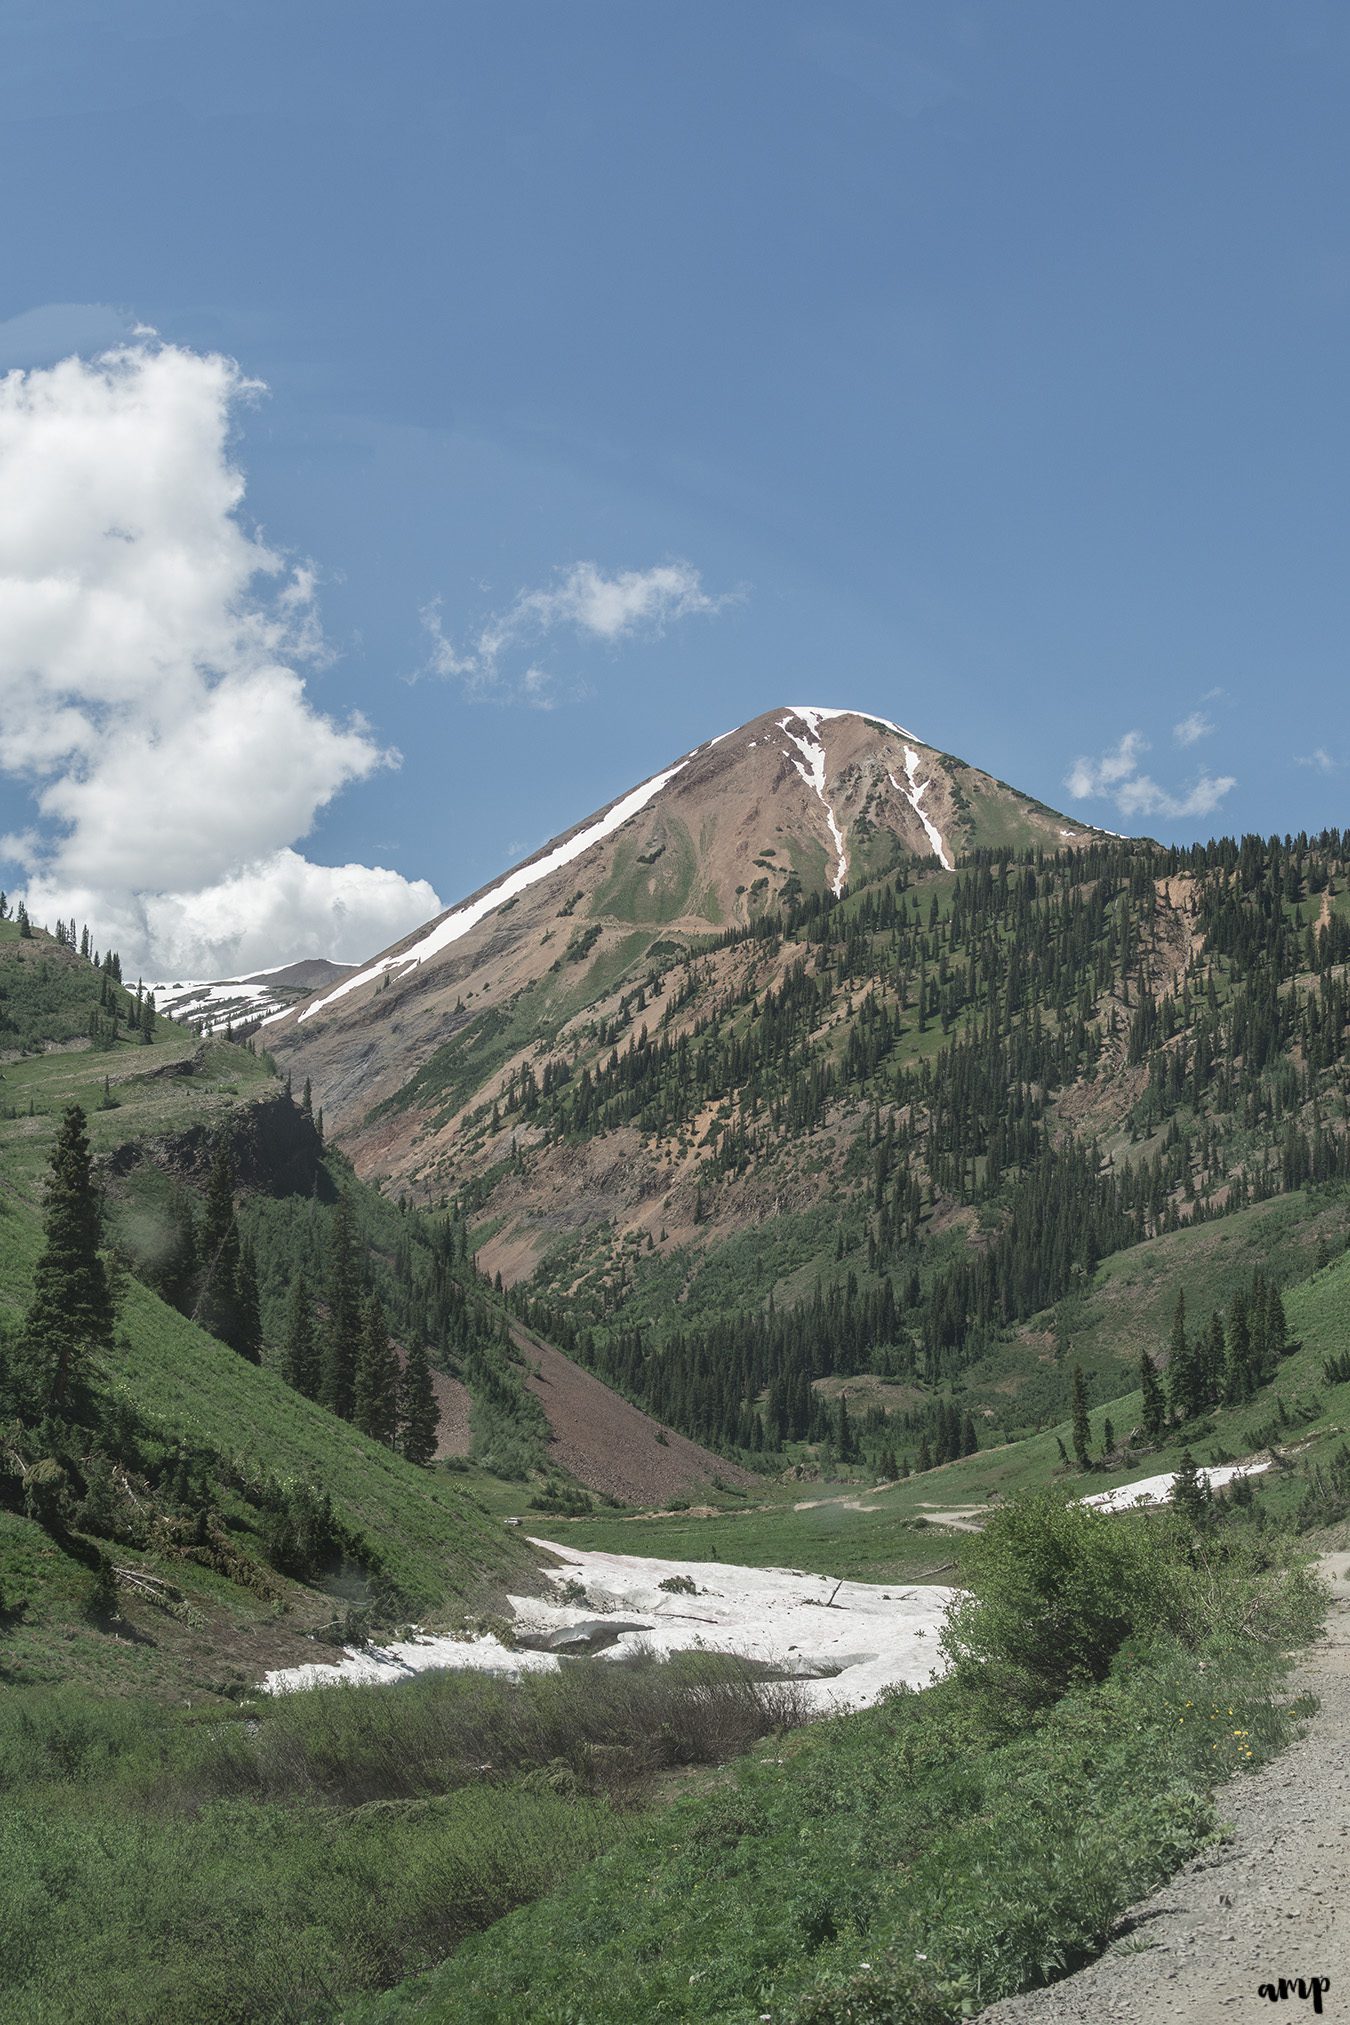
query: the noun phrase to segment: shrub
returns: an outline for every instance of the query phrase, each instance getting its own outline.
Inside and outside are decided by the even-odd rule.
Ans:
[[[1113,1519],[1049,1489],[1000,1508],[973,1544],[967,1568],[974,1593],[953,1611],[940,1642],[953,1670],[981,1700],[1022,1714],[1048,1705],[1077,1683],[1103,1680],[1118,1649],[1133,1630],[1158,1621],[1167,1573],[1163,1556],[1151,1551],[1141,1526]]]

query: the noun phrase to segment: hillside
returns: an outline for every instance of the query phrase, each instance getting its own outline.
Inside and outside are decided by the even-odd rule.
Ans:
[[[539,1384],[474,1286],[457,1228],[399,1211],[352,1175],[266,1061],[244,1046],[184,1034],[62,940],[0,922],[0,1002],[14,1046],[0,1076],[0,1381],[3,1389],[41,1250],[47,1168],[68,1107],[82,1105],[117,1285],[115,1334],[94,1368],[94,1401],[69,1428],[21,1431],[0,1474],[0,1606],[9,1612],[3,1664],[15,1681],[62,1676],[198,1688],[248,1684],[267,1667],[308,1656],[314,1629],[340,1629],[353,1609],[385,1618],[446,1617],[489,1604],[504,1582],[533,1579],[534,1556],[483,1507],[465,1476],[420,1468],[287,1382],[296,1280],[313,1291],[312,1326],[321,1345],[333,1325],[332,1264],[340,1216],[349,1218],[356,1271],[395,1331],[394,1349],[420,1338],[440,1361],[433,1388],[460,1413],[457,1438],[439,1444],[504,1466],[613,1477],[640,1499],[670,1494],[727,1466],[660,1429],[547,1347],[565,1435],[555,1461],[549,1420],[527,1387]],[[184,1232],[202,1228],[220,1146],[228,1147],[238,1227],[257,1290],[260,1347],[243,1355],[192,1318],[207,1314],[184,1254]],[[605,1445],[579,1443],[567,1375],[624,1419]],[[278,1532],[313,1505],[327,1534],[304,1569]],[[117,1568],[117,1621],[103,1629],[87,1603],[101,1558]]]

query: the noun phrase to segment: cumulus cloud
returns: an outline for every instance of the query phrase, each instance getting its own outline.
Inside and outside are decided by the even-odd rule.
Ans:
[[[1341,763],[1337,760],[1323,746],[1318,746],[1309,754],[1295,756],[1295,763],[1328,774],[1338,770]]]
[[[1213,721],[1196,709],[1173,726],[1173,737],[1178,744],[1184,747],[1189,747],[1212,733],[1215,727]]]
[[[1079,756],[1071,765],[1063,783],[1076,800],[1102,796],[1112,800],[1125,818],[1158,817],[1176,821],[1211,815],[1236,784],[1235,776],[1212,776],[1205,770],[1179,795],[1161,786],[1141,768],[1142,756],[1150,749],[1148,740],[1136,730],[1125,733],[1117,746],[1097,757]]]
[[[437,910],[430,888],[372,868],[310,866],[290,848],[340,789],[398,761],[357,714],[342,721],[315,708],[300,669],[323,658],[312,566],[290,564],[242,520],[244,480],[229,451],[234,416],[260,389],[231,360],[159,343],[149,334],[88,361],[77,357],[0,378],[0,769],[31,784],[38,821],[1,847],[24,868],[34,918],[75,914],[144,969],[227,968],[234,953],[252,967],[309,952],[366,955]]]
[[[463,647],[457,647],[443,629],[441,600],[434,600],[420,614],[431,641],[430,672],[460,680],[471,698],[520,701],[537,708],[553,708],[552,676],[535,664],[514,678],[506,665],[513,654],[533,647],[559,629],[612,646],[641,632],[660,632],[667,624],[690,616],[715,614],[733,599],[706,593],[696,568],[676,559],[644,570],[622,570],[609,575],[588,560],[558,571],[552,585],[519,592],[507,608],[486,618]]]
[[[248,974],[291,958],[322,954],[339,961],[358,962],[439,912],[442,904],[428,881],[409,881],[395,871],[361,865],[319,866],[288,847],[242,865],[208,886],[188,890],[139,893],[33,882],[27,902],[37,919],[74,918],[98,924],[101,939],[125,952],[137,952],[134,967],[149,979],[168,981]]]

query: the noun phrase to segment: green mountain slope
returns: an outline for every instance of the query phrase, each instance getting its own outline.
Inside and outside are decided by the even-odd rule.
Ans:
[[[214,1338],[122,1266],[113,1345],[93,1365],[98,1415],[84,1430],[32,1427],[11,1433],[0,1478],[0,1591],[7,1614],[0,1663],[14,1680],[87,1674],[91,1679],[202,1686],[255,1678],[262,1665],[313,1654],[302,1635],[372,1600],[404,1616],[455,1612],[528,1573],[532,1558],[457,1478],[415,1466]],[[125,1259],[154,1251],[155,1212],[169,1173],[186,1177],[223,1131],[257,1164],[252,1181],[277,1191],[256,1201],[260,1256],[283,1278],[297,1254],[292,1231],[303,1223],[316,1247],[339,1181],[369,1227],[363,1241],[373,1284],[399,1284],[397,1256],[379,1249],[399,1215],[328,1158],[266,1063],[238,1045],[205,1043],[162,1021],[148,1044],[126,1020],[117,1036],[91,1048],[83,1032],[104,980],[82,957],[40,934],[0,941],[0,1001],[20,1013],[10,1032],[34,1051],[6,1061],[0,1079],[0,1374],[11,1357],[42,1244],[43,1183],[61,1118],[70,1104],[85,1106],[108,1232]],[[274,1544],[293,1492],[328,1499],[342,1549],[298,1580]],[[89,1599],[101,1558],[118,1568],[118,1618],[101,1628]],[[195,1531],[176,1517],[175,1471],[200,1509]],[[298,1200],[291,1183],[308,1164],[311,1188]],[[90,1519],[96,1484],[107,1522]]]

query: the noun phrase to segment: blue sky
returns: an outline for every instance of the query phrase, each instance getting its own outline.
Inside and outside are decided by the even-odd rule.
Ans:
[[[26,712],[22,737],[0,738],[0,880],[102,917],[150,962],[281,960],[290,937],[385,941],[380,922],[458,897],[692,744],[784,700],[874,709],[1086,819],[1173,837],[1344,823],[1350,742],[1346,536],[1350,19],[1338,5],[797,5],[791,0],[219,4],[11,0],[0,121],[9,216],[0,308],[0,368],[31,370],[0,444],[0,518],[29,577],[87,582],[53,479],[49,561],[23,521],[28,476],[4,505],[2,458],[51,472],[37,396],[81,406],[89,382],[41,380],[62,355],[138,346],[154,428],[226,418],[230,448],[163,455],[161,512],[125,443],[90,425],[61,482],[131,498],[170,561],[185,502],[232,464],[247,485],[198,530],[200,563],[227,522],[252,546],[210,589],[222,609],[273,617],[266,653],[304,682],[260,711],[258,629],[225,651],[196,603],[164,647],[155,699],[93,666],[20,616],[26,663],[0,661],[0,709]],[[231,743],[221,679],[281,748],[313,732],[320,760],[231,827],[228,763],[194,856],[167,784],[140,863],[112,839],[139,737],[182,777],[196,711],[203,770]],[[278,889],[256,934],[238,927],[252,865]],[[384,868],[405,884],[325,886],[306,865]],[[102,779],[88,736],[112,725],[126,750]],[[73,703],[86,731],[63,748],[51,725]],[[185,366],[175,391],[151,370],[161,347]],[[233,382],[186,369],[218,355],[238,363]]]

